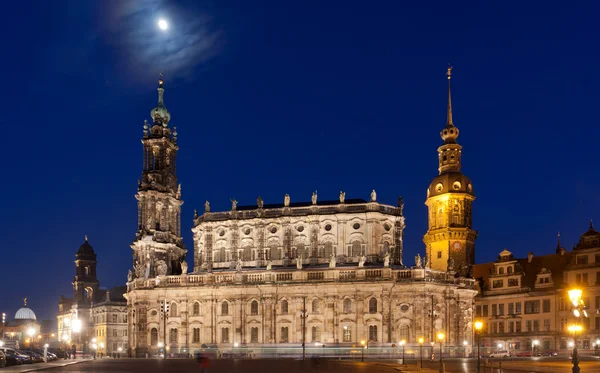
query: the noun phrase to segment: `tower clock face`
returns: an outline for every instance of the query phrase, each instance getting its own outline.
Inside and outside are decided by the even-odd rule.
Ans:
[[[458,241],[456,241],[452,243],[452,248],[456,251],[460,250],[462,248],[462,244]]]

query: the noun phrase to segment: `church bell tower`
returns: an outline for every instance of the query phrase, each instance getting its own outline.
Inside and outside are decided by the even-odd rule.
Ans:
[[[175,275],[181,273],[181,263],[185,258],[186,251],[181,235],[181,188],[178,183],[176,171],[177,153],[177,135],[176,128],[171,129],[169,125],[171,116],[164,104],[164,83],[161,75],[159,81],[157,106],[151,110],[152,124],[144,123],[143,137],[142,141],[143,149],[143,169],[136,196],[138,203],[138,227],[135,240],[131,246],[133,250],[133,270],[132,275],[138,278],[149,278],[161,275]]]
[[[476,231],[472,229],[472,204],[475,199],[474,189],[470,179],[461,172],[461,162],[462,148],[456,141],[460,132],[453,122],[450,84],[452,67],[447,70],[448,89],[447,124],[440,134],[444,142],[438,149],[439,175],[433,179],[427,191],[427,198],[425,203],[428,208],[428,230],[424,237],[424,242],[426,246],[426,254],[430,258],[431,268],[437,270],[456,270],[474,264]]]

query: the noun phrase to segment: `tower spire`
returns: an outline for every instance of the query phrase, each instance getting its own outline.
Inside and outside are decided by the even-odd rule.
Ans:
[[[452,110],[451,91],[451,75],[453,67],[449,65],[447,69],[447,73],[446,74],[448,82],[448,94],[447,115],[447,125],[448,127],[453,126]]]

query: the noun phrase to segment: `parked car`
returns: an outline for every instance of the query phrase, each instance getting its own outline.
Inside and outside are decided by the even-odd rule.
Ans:
[[[15,353],[9,351],[5,351],[4,353],[6,358],[6,365],[8,366],[19,365],[23,364],[21,360],[17,358]]]
[[[43,356],[36,352],[31,350],[20,350],[18,351],[24,355],[29,356],[32,362],[35,363],[39,363],[44,361],[43,358]]]
[[[510,353],[506,350],[499,350],[493,352],[488,356],[491,358],[503,358],[510,357]]]
[[[551,357],[558,356],[558,352],[556,351],[543,351],[541,354],[541,356],[549,356]]]
[[[528,350],[526,351],[521,351],[516,354],[517,357],[531,357],[533,356],[532,351]]]
[[[6,360],[6,356],[1,350],[0,352],[0,368],[2,368],[6,366],[7,364]]]

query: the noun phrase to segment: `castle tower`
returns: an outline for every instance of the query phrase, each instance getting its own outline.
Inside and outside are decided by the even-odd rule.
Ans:
[[[78,308],[84,307],[89,307],[93,300],[94,294],[99,288],[99,281],[97,280],[96,267],[97,264],[96,255],[91,245],[89,244],[87,235],[85,238],[85,242],[81,245],[76,254],[76,258],[75,262],[76,268],[76,273],[72,284],[74,293],[73,302]]]
[[[186,253],[181,235],[181,189],[177,180],[176,167],[178,146],[176,128],[170,129],[169,124],[171,117],[164,104],[164,95],[163,80],[161,75],[158,90],[158,105],[151,110],[152,126],[145,122],[144,126],[142,143],[143,147],[143,168],[142,177],[138,184],[138,192],[136,196],[138,203],[138,228],[135,240],[131,246],[133,250],[133,257],[134,273],[136,277],[154,277],[160,275],[181,274],[181,263],[185,258]]]
[[[425,203],[428,208],[428,230],[424,237],[424,241],[432,269],[441,270],[448,270],[448,264],[454,265],[453,270],[474,264],[476,231],[472,229],[472,204],[475,199],[472,183],[470,179],[461,173],[461,162],[462,148],[456,141],[459,134],[458,128],[454,126],[452,115],[452,108],[450,82],[452,69],[450,66],[447,71],[448,89],[447,124],[440,134],[444,142],[438,149],[439,175],[433,179],[427,191],[427,198]]]

